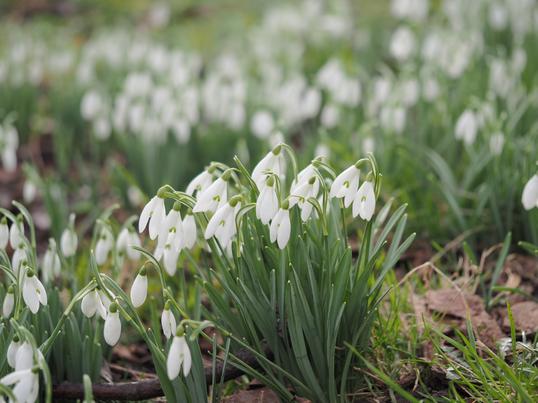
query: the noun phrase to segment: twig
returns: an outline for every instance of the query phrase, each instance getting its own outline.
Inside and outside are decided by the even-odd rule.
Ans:
[[[96,400],[128,400],[132,401],[145,400],[163,396],[164,394],[158,379],[152,379],[133,382],[128,382],[109,384],[92,384],[93,395]],[[84,384],[63,383],[53,386],[53,396],[55,399],[84,399]],[[229,364],[224,368],[222,361],[217,361],[215,371],[215,379],[220,379],[222,376],[224,381],[228,381],[243,375],[243,371]],[[233,355],[243,362],[256,369],[261,368],[255,356],[247,350],[240,350]],[[206,381],[209,385],[213,380],[212,366],[204,367]],[[263,352],[270,357],[271,353],[266,346]]]

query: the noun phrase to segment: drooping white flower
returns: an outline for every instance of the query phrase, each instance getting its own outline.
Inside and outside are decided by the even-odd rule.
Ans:
[[[522,195],[522,202],[523,206],[527,211],[533,208],[538,207],[538,174],[533,175],[525,185]]]
[[[23,188],[23,199],[26,204],[29,204],[33,202],[37,194],[37,188],[34,182],[30,180],[26,180],[24,183]]]
[[[130,294],[132,303],[135,308],[142,306],[146,299],[147,295],[148,284],[148,280],[145,268],[142,268],[139,272],[134,281],[132,285]]]
[[[204,235],[205,239],[209,239],[214,236],[220,243],[223,248],[226,249],[237,231],[235,220],[236,215],[240,208],[241,205],[239,196],[235,196],[231,200],[221,207],[217,211],[209,221]]]
[[[173,314],[168,305],[170,304],[165,304],[165,308],[163,310],[161,317],[161,324],[164,335],[168,339],[173,335],[175,331],[177,326],[176,324],[176,320]]]
[[[15,359],[15,365],[14,367],[15,371],[18,371],[31,368],[33,366],[34,358],[34,350],[29,342],[26,341],[20,345],[16,352]]]
[[[270,176],[266,179],[264,187],[261,190],[256,203],[256,215],[258,219],[260,219],[263,224],[268,224],[270,220],[274,217],[278,210],[279,204],[278,196],[276,190],[276,184],[274,176]]]
[[[4,318],[7,318],[12,314],[14,306],[15,299],[14,296],[14,289],[13,285],[8,288],[6,295],[5,295],[2,307],[2,314]]]
[[[224,174],[216,180],[206,189],[198,194],[196,202],[193,208],[193,212],[197,213],[202,212],[215,212],[222,204],[226,202],[227,196],[227,181],[223,178]]]
[[[174,380],[179,374],[182,366],[183,368],[183,373],[185,377],[189,374],[191,369],[192,361],[190,350],[184,336],[182,335],[180,336],[176,335],[173,340],[168,354],[167,361],[167,374],[170,380]]]
[[[266,139],[270,135],[274,128],[274,120],[270,112],[264,110],[260,110],[255,113],[252,117],[251,121],[250,128],[253,134],[257,137],[261,139]]]
[[[330,193],[330,197],[344,198],[344,206],[347,208],[352,203],[359,186],[360,171],[355,165],[351,165],[350,167],[345,170],[339,175],[335,179],[331,186]]]
[[[308,182],[311,178],[317,174],[317,171],[313,164],[309,164],[302,170],[298,173],[297,178],[295,178],[292,182],[290,189],[290,195],[294,194],[297,188],[303,185]]]
[[[456,123],[455,130],[455,138],[458,139],[463,140],[465,144],[469,145],[473,144],[476,138],[477,133],[478,129],[478,123],[477,118],[474,112],[468,109],[461,114]]]
[[[307,199],[312,198],[317,198],[318,193],[319,189],[319,180],[317,176],[312,176],[309,180],[304,182],[293,190],[293,192],[290,191],[290,208],[297,204],[301,211],[301,218],[303,222],[307,221],[312,213],[313,207],[312,203]]]
[[[12,372],[0,379],[0,384],[7,386],[15,385],[12,390],[12,392],[15,398],[14,402],[34,403],[37,399],[39,394],[39,376],[32,368]],[[11,398],[9,401],[12,402]]]
[[[102,228],[100,233],[99,238],[96,243],[95,250],[95,258],[97,265],[103,265],[106,261],[110,252],[114,245],[114,240],[110,230],[106,228]]]
[[[165,244],[173,245],[173,247],[181,249],[184,246],[183,243],[184,238],[183,233],[183,221],[180,212],[181,204],[177,201],[167,215],[157,239],[158,239],[155,255],[156,259],[160,259],[164,251]]]
[[[16,275],[18,276],[19,271],[21,267],[27,260],[27,252],[25,244],[21,243],[15,250],[12,256],[12,267]]]
[[[98,290],[95,288],[84,296],[81,303],[81,310],[84,315],[88,318],[92,318],[96,312],[100,315],[102,319],[106,319],[107,312],[105,307],[100,297]]]
[[[9,239],[9,233],[10,233],[8,224],[7,223],[7,218],[3,217],[0,222],[0,250],[4,250],[6,247],[8,243]]]
[[[74,228],[75,215],[74,217],[73,213],[70,217],[70,223],[68,227],[63,232],[61,237],[60,244],[62,252],[65,257],[70,257],[74,255],[76,251],[78,244],[78,238]]]
[[[213,169],[210,167],[199,174],[189,183],[186,189],[185,193],[192,196],[195,192],[200,193],[207,189],[211,185],[213,181],[213,177],[212,173]]]
[[[6,355],[8,364],[11,368],[15,368],[16,362],[16,358],[17,352],[21,345],[22,344],[17,336],[16,335],[10,343],[7,350]]]
[[[197,229],[195,219],[192,213],[188,213],[184,218],[183,223],[183,229],[184,243],[186,248],[192,249],[196,242],[197,238]]]
[[[490,150],[492,154],[497,156],[501,154],[504,147],[505,140],[504,135],[503,133],[499,132],[493,134],[490,138],[489,145]]]
[[[354,199],[352,213],[354,218],[359,214],[361,218],[367,221],[370,221],[372,217],[375,210],[375,204],[376,204],[374,188],[372,182],[366,181],[359,187]]]
[[[291,224],[289,214],[289,210],[286,206],[281,207],[272,220],[270,227],[270,238],[271,242],[277,241],[278,246],[280,249],[284,249],[289,241],[291,232]]]
[[[29,269],[27,269],[25,275],[23,282],[23,299],[25,303],[33,314],[37,313],[39,309],[39,305],[47,306],[47,295],[43,285],[34,273]]]
[[[401,62],[408,60],[414,53],[416,49],[416,41],[415,36],[411,30],[406,26],[400,26],[393,34],[391,39],[390,48],[390,52],[392,56],[396,59]]]
[[[24,232],[24,226],[22,220],[23,219],[19,216],[15,222],[11,225],[9,235],[10,244],[13,250],[17,249],[23,242]]]
[[[140,234],[143,232],[148,224],[149,222],[149,231],[150,239],[154,240],[157,236],[165,219],[166,215],[164,199],[156,195],[147,203],[143,209],[139,219],[139,224],[138,229]]]
[[[115,302],[110,305],[108,313],[105,320],[104,329],[104,336],[105,340],[108,345],[112,346],[116,345],[121,335],[121,321],[119,315],[118,308]]]
[[[138,236],[135,232],[128,228],[123,228],[120,232],[116,241],[116,250],[120,253],[127,255],[131,260],[138,260],[140,256],[140,252],[133,247],[140,247],[141,243]]]
[[[61,267],[61,263],[56,247],[56,243],[52,237],[49,241],[49,246],[43,258],[42,270],[44,279],[45,281],[49,281],[53,278],[59,276]]]
[[[260,160],[253,170],[251,175],[252,179],[260,190],[264,185],[267,173],[271,172],[275,174],[280,177],[285,173],[285,163],[284,154],[282,151],[282,145],[277,145],[276,147]]]

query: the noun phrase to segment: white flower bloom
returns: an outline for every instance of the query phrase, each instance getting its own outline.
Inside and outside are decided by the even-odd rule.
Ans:
[[[181,204],[177,201],[167,215],[158,235],[158,241],[155,256],[159,260],[164,250],[164,245],[169,244],[180,249],[183,247],[183,224],[180,212]]]
[[[410,58],[414,53],[416,49],[416,41],[415,36],[411,30],[406,26],[400,26],[394,33],[391,39],[390,48],[390,52],[393,57],[399,61],[402,62]]]
[[[276,190],[276,185],[274,177],[268,177],[263,188],[262,188],[257,200],[256,205],[256,215],[258,219],[260,219],[263,224],[268,224],[277,212],[279,207],[279,203],[278,196]]]
[[[197,195],[197,199],[195,204],[193,208],[193,212],[197,213],[202,212],[215,212],[222,204],[226,202],[227,196],[227,182],[223,178],[224,174],[223,174],[205,190]]]
[[[185,377],[189,374],[191,369],[192,361],[190,350],[184,336],[174,336],[167,359],[167,374],[170,380],[174,380],[179,375],[181,367],[183,367],[183,373]]]
[[[33,366],[34,358],[34,350],[29,342],[25,342],[20,345],[16,352],[15,359],[15,364],[14,368],[16,372],[17,371],[28,369]]]
[[[140,257],[140,252],[133,247],[141,247],[141,242],[137,234],[133,231],[127,228],[123,228],[118,236],[116,243],[116,247],[117,251],[125,254],[132,260],[138,260]]]
[[[533,175],[525,185],[522,195],[522,203],[525,209],[529,210],[535,207],[538,207],[538,174]]]
[[[175,331],[177,326],[176,324],[176,320],[173,314],[170,309],[166,307],[166,304],[161,316],[161,324],[163,332],[166,338],[168,339],[172,336]]]
[[[14,298],[14,291],[12,287],[9,287],[4,299],[2,307],[2,314],[4,318],[7,318],[12,314],[14,306],[15,299]]]
[[[106,343],[112,346],[116,345],[121,335],[121,321],[119,315],[118,308],[112,303],[109,311],[106,317],[104,327],[104,336]]]
[[[29,204],[33,202],[37,194],[37,188],[33,181],[27,180],[24,182],[23,189],[23,199],[25,203]]]
[[[353,201],[359,185],[360,171],[355,165],[351,165],[350,167],[345,170],[339,175],[335,179],[331,187],[330,192],[330,197],[344,198],[344,206],[347,208]]]
[[[213,181],[213,177],[209,170],[206,169],[195,177],[188,185],[185,193],[192,196],[196,192],[201,193],[205,190],[211,185]]]
[[[319,189],[319,181],[317,176],[312,176],[306,181],[299,185],[292,191],[290,191],[290,205],[289,203],[290,208],[297,204],[301,211],[301,218],[303,222],[306,222],[309,218],[313,209],[313,206],[308,199],[311,198],[317,198],[318,193]]]
[[[6,217],[3,217],[0,222],[0,249],[3,250],[5,249],[8,243],[10,233],[9,228]]]
[[[23,220],[17,219],[17,221],[11,225],[9,236],[10,244],[11,246],[14,250],[18,248],[23,243],[24,231],[24,227],[22,221]]]
[[[192,249],[196,242],[197,238],[197,229],[195,219],[192,214],[187,213],[183,221],[183,229],[184,243],[186,248]]]
[[[385,105],[380,112],[380,124],[384,130],[391,131],[397,134],[401,134],[405,128],[406,120],[406,112],[405,108],[401,106],[389,105]]]
[[[26,247],[21,243],[19,247],[15,249],[15,250],[12,257],[12,267],[16,275],[18,276],[19,271],[23,263],[27,262],[27,258]]]
[[[354,199],[352,213],[355,218],[358,214],[363,220],[370,221],[372,217],[375,210],[375,205],[376,203],[373,182],[365,181],[360,187],[357,192]]]
[[[69,257],[73,256],[76,252],[78,244],[78,238],[74,230],[74,224],[75,216],[71,214],[70,218],[70,222],[69,227],[64,230],[61,237],[60,244],[62,252],[65,257]]]
[[[39,376],[31,368],[27,369],[16,371],[9,374],[0,379],[0,384],[7,386],[15,385],[12,391],[15,398],[14,402],[21,403],[32,403],[37,400],[39,392]]]
[[[265,110],[261,110],[256,112],[251,119],[251,123],[250,128],[253,134],[257,137],[261,139],[266,139],[270,135],[274,128],[274,121],[271,113]]]
[[[204,235],[205,239],[209,239],[214,236],[220,243],[223,248],[226,249],[237,231],[235,220],[236,215],[240,208],[241,204],[237,199],[232,198],[228,203],[221,207],[217,211],[209,221]]]
[[[96,312],[100,315],[102,319],[106,319],[107,312],[105,307],[96,288],[95,288],[83,297],[81,304],[81,310],[84,315],[88,318],[92,318]]]
[[[17,352],[20,347],[22,343],[19,341],[18,337],[15,337],[10,343],[7,350],[6,355],[8,364],[11,368],[15,368],[16,362],[16,358]]]
[[[164,199],[157,195],[152,198],[145,206],[143,209],[139,219],[139,228],[138,226],[139,233],[142,233],[145,229],[149,221],[149,231],[150,239],[154,240],[157,236],[165,219],[166,215]]]
[[[252,179],[256,184],[260,190],[263,186],[265,182],[267,172],[272,172],[280,177],[284,174],[285,170],[285,163],[284,154],[282,151],[282,145],[278,145],[264,157],[261,159],[253,170],[251,175]]]
[[[47,295],[45,290],[42,284],[37,277],[30,270],[26,270],[23,286],[23,299],[25,303],[33,314],[37,313],[39,309],[39,305],[47,306]]]
[[[340,120],[340,110],[337,106],[332,104],[328,104],[323,108],[320,119],[322,126],[326,128],[331,129],[337,126]]]
[[[45,281],[49,281],[53,278],[59,276],[61,268],[61,263],[56,248],[56,243],[52,237],[49,241],[49,246],[43,258],[42,268],[43,276]]]
[[[99,238],[96,243],[95,250],[95,257],[97,265],[103,265],[106,261],[110,252],[114,245],[113,237],[109,230],[104,227],[101,231]]]
[[[173,246],[173,233],[171,232],[169,236],[170,240],[165,244],[163,251],[163,265],[166,271],[170,276],[174,275],[177,269],[177,261],[179,257],[181,250]]]
[[[470,110],[465,110],[460,116],[456,122],[455,131],[455,138],[462,140],[468,145],[473,144],[476,138],[477,133],[478,129],[478,121],[476,115]]]
[[[284,249],[286,246],[290,238],[291,226],[289,214],[289,210],[286,208],[280,208],[274,217],[271,223],[270,228],[270,239],[272,243],[276,241],[280,249]]]
[[[147,295],[148,284],[148,280],[145,268],[142,268],[136,277],[132,285],[130,294],[132,303],[135,308],[142,306],[146,299]]]

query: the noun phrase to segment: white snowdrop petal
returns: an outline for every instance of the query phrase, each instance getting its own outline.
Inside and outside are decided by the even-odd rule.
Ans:
[[[132,286],[131,291],[131,295],[130,293],[132,303],[135,308],[142,306],[145,301],[147,294],[148,280],[147,275],[138,274],[135,279]]]
[[[104,328],[104,337],[106,342],[111,346],[116,345],[121,335],[121,321],[119,317],[119,312],[109,312],[106,318]]]
[[[522,196],[522,202],[523,206],[527,211],[535,207],[538,207],[538,173],[537,175],[532,176],[526,184],[523,191]]]

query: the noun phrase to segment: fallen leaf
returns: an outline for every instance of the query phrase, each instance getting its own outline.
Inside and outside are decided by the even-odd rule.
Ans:
[[[453,316],[464,319],[467,317],[467,305],[470,311],[471,316],[480,314],[485,308],[481,297],[466,293],[462,293],[453,289],[444,289],[440,290],[431,290],[426,293],[426,303],[429,309],[440,313]]]
[[[277,403],[281,401],[276,394],[268,388],[264,387],[260,388],[248,390],[241,390],[228,397],[225,398],[221,401],[229,403]]]
[[[471,323],[474,330],[477,338],[490,348],[495,349],[497,341],[505,336],[501,329],[499,325],[486,311],[483,311],[471,317]],[[461,326],[462,331],[466,329],[466,325],[464,321]]]
[[[530,334],[538,332],[538,303],[531,301],[527,301],[525,302],[521,302],[516,304],[511,307],[515,326],[518,331],[523,331]],[[503,326],[510,329],[510,323],[507,312],[503,318]]]

